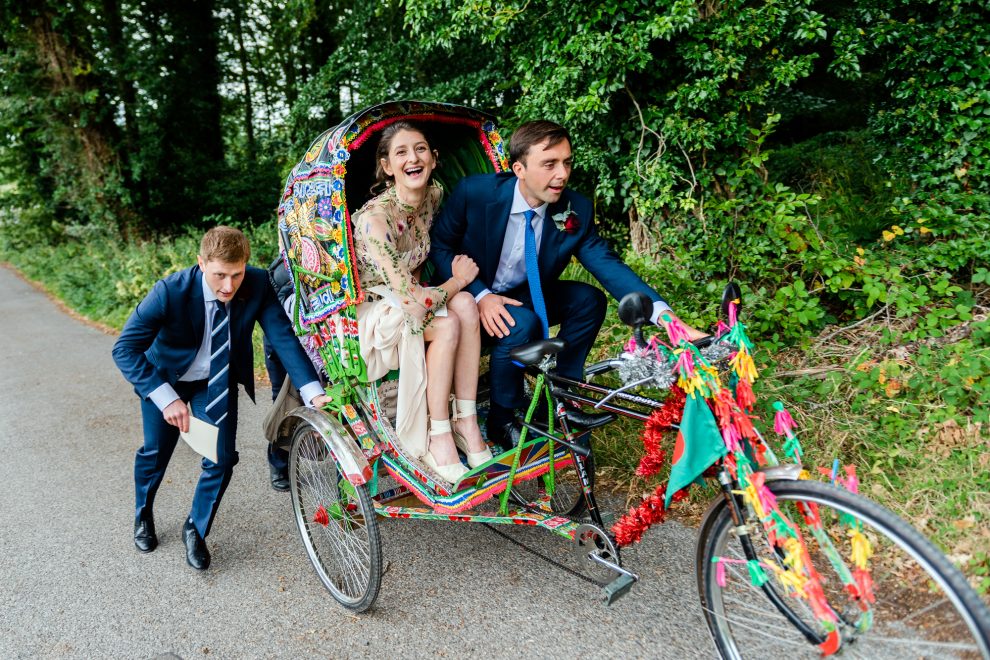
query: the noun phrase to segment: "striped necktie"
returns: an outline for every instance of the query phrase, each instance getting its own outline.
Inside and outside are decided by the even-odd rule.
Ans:
[[[209,404],[205,407],[205,411],[209,418],[218,426],[228,414],[227,400],[229,385],[229,370],[230,362],[228,317],[224,304],[217,299],[213,319],[211,341],[210,373],[207,390]]]
[[[535,210],[529,209],[524,212],[525,224],[525,239],[524,250],[527,279],[534,310],[542,325],[544,339],[549,338],[549,330],[547,312],[540,282],[537,250],[536,246],[535,233],[532,223],[535,214]]]

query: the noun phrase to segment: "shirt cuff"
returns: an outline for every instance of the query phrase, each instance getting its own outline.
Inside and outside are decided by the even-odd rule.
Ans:
[[[664,301],[655,301],[653,305],[653,312],[650,320],[655,325],[659,325],[659,319],[661,314],[666,311],[672,311],[671,307]]]
[[[149,398],[162,412],[169,405],[180,398],[172,386],[168,383],[164,383],[149,394]]]
[[[311,403],[312,399],[325,393],[323,386],[321,385],[319,381],[313,381],[300,387],[300,397],[307,407],[313,407]]]
[[[485,289],[475,296],[476,305],[483,297],[493,292],[490,289],[486,288]]]

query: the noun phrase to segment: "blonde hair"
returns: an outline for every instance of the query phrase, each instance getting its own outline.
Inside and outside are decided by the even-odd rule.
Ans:
[[[228,263],[246,263],[250,257],[250,246],[247,237],[238,229],[228,226],[221,225],[212,228],[205,233],[201,241],[199,256],[203,262],[218,261]]]

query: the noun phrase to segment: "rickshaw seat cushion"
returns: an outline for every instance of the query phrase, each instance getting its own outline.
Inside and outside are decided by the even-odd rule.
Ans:
[[[538,364],[544,357],[557,354],[566,349],[567,345],[565,340],[558,338],[552,338],[534,341],[516,348],[510,351],[510,359],[514,362],[522,366],[532,366]]]

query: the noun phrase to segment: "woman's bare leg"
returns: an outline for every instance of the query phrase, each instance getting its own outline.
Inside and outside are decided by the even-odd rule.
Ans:
[[[425,329],[427,377],[427,400],[430,420],[445,421],[449,419],[449,400],[460,331],[460,321],[455,313],[448,309],[448,317],[435,317]],[[428,449],[440,466],[455,464],[460,460],[450,432],[431,436]]]
[[[471,294],[461,291],[448,302],[448,310],[459,319],[459,340],[457,346],[453,376],[453,389],[457,399],[475,401],[477,397],[477,390],[481,345],[479,316],[476,302]],[[468,451],[481,452],[487,447],[482,438],[476,415],[457,419],[454,423],[455,430],[464,437],[468,444]]]

